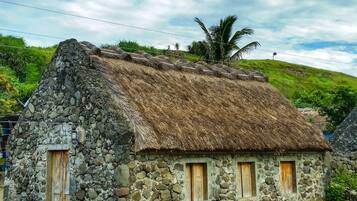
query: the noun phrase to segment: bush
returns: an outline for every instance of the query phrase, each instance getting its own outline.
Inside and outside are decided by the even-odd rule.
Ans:
[[[331,89],[327,91],[316,90],[310,91],[304,91],[297,93],[294,97],[295,101],[294,102],[295,106],[300,107],[311,107],[318,108],[320,115],[327,115],[329,123],[328,128],[329,131],[333,131],[347,116],[351,112],[353,108],[357,106],[357,91],[356,91],[349,87],[342,86],[338,86],[338,87]]]
[[[54,48],[42,48],[26,47],[24,40],[22,38],[18,38],[11,36],[0,36],[0,45],[9,45],[9,47],[5,46],[0,46],[0,65],[8,66],[15,71],[17,76],[21,82],[25,82],[28,74],[28,66],[32,72],[37,70],[41,74],[45,69],[50,61],[54,51]],[[41,77],[38,74],[37,77]]]
[[[142,46],[137,43],[138,42],[130,41],[120,41],[117,46],[124,50],[125,51],[130,52],[134,52],[143,51],[154,56],[159,55],[160,55],[164,54],[164,50],[162,50],[152,47]]]
[[[345,170],[339,170],[331,179],[330,183],[326,189],[326,201],[347,201],[345,198],[345,192],[348,190],[353,190],[357,191],[357,173],[351,173]]]
[[[20,111],[22,107],[18,100],[25,102],[31,95],[40,80],[43,73],[46,69],[55,51],[55,47],[44,48],[36,47],[27,47],[23,39],[11,36],[4,36],[0,35],[0,45],[0,115],[7,113],[12,113]]]
[[[197,55],[203,57],[207,55],[207,47],[206,49],[207,44],[204,44],[207,42],[201,41],[193,41],[188,47],[188,49],[189,53]]]
[[[339,184],[333,183],[328,186],[326,190],[326,201],[346,201],[344,197],[345,192],[345,188]]]

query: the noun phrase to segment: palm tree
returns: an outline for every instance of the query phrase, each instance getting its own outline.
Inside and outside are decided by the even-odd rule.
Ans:
[[[242,47],[237,46],[237,42],[245,36],[254,34],[253,30],[249,28],[244,28],[236,32],[232,35],[233,26],[237,19],[237,18],[234,14],[223,19],[221,19],[219,24],[212,26],[208,29],[200,19],[196,17],[194,20],[201,28],[204,32],[206,36],[205,46],[208,53],[206,60],[217,61],[225,61],[233,59],[241,59],[245,53],[257,48],[260,44],[256,41],[249,43]]]

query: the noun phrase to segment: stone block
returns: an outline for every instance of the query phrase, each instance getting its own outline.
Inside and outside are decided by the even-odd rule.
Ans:
[[[119,165],[115,170],[115,178],[116,182],[120,185],[118,186],[128,186],[129,184],[129,178],[130,174],[129,173],[129,169],[127,165]]]

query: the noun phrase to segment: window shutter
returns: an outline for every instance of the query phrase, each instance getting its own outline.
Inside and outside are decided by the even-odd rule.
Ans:
[[[238,163],[238,169],[237,173],[238,181],[238,187],[239,197],[252,197],[256,196],[256,192],[255,175],[255,168],[254,163],[249,162],[246,162],[242,163]]]
[[[285,161],[280,163],[280,190],[284,193],[291,193],[296,192],[296,177],[295,166],[295,162],[291,161]]]
[[[206,164],[198,163],[196,164],[187,164],[186,167],[186,198],[188,198],[188,200],[195,201],[200,201],[207,200],[207,168]]]

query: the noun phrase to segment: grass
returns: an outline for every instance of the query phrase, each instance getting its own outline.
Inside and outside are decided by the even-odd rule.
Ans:
[[[339,86],[348,86],[357,91],[357,78],[352,76],[337,72],[320,69],[302,65],[294,64],[286,62],[274,60],[242,60],[233,64],[234,66],[238,66],[242,68],[254,70],[258,70],[262,72],[269,77],[269,82],[278,89],[282,93],[291,100],[293,100],[295,95],[303,90],[310,91],[315,89],[319,89],[323,91]]]

